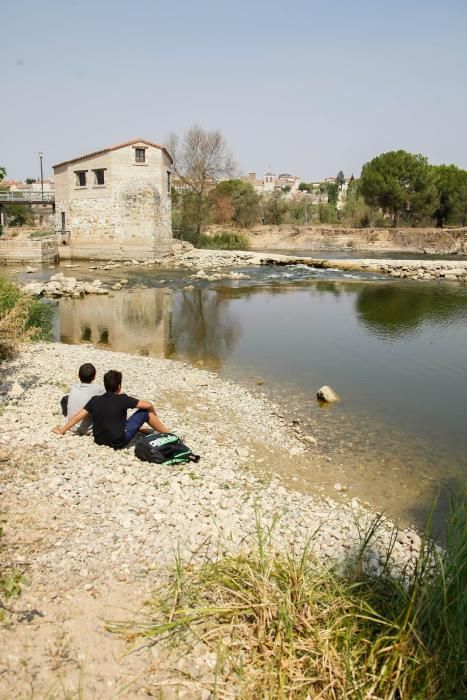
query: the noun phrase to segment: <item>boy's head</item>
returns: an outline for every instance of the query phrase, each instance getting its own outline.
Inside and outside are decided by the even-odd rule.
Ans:
[[[81,365],[78,373],[80,381],[87,384],[91,383],[95,378],[96,374],[96,370],[94,366],[90,363],[86,363]]]
[[[122,373],[116,370],[110,370],[105,373],[103,378],[105,390],[111,393],[115,393],[120,389],[122,382]]]

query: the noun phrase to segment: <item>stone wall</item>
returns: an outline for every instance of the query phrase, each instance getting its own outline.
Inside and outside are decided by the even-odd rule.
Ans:
[[[25,262],[40,263],[38,264],[54,262],[58,259],[58,251],[57,240],[55,236],[34,239],[0,238],[0,261],[6,263]]]
[[[170,160],[162,149],[147,146],[145,163],[135,163],[134,149],[139,144],[133,144],[101,155],[81,159],[55,168],[56,196],[56,230],[62,229],[62,214],[65,214],[65,225],[59,252],[62,258],[126,259],[131,258],[148,259],[166,251],[172,241],[171,218],[171,198],[168,190],[167,173],[171,168]],[[97,187],[93,181],[93,170],[97,168],[105,169],[105,184]],[[77,187],[75,174],[77,170],[87,170],[87,187]]]

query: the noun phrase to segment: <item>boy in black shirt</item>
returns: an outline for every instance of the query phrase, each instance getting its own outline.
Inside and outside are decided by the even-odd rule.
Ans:
[[[121,392],[122,373],[115,370],[109,370],[104,376],[105,393],[91,398],[84,407],[79,411],[61,428],[57,427],[53,429],[54,433],[62,435],[80,421],[90,416],[92,418],[94,439],[97,444],[104,445],[119,449],[125,446],[136,434],[146,421],[156,432],[170,432],[159,419],[152,404],[147,401],[139,400]],[[138,410],[127,420],[127,409],[138,408]]]

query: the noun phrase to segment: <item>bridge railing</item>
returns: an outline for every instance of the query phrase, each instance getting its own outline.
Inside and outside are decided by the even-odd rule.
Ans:
[[[26,203],[30,201],[34,201],[53,202],[55,199],[55,192],[45,192],[29,190],[7,191],[0,191],[0,202],[21,203],[21,202]]]

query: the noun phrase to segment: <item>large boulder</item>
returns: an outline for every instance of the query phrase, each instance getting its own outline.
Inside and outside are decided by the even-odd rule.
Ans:
[[[317,394],[317,398],[322,401],[329,403],[337,402],[341,399],[339,397],[330,386],[325,385],[318,390]]]
[[[30,283],[29,283],[23,287],[23,291],[31,295],[41,295],[43,291],[43,284],[40,282],[32,282]]]

